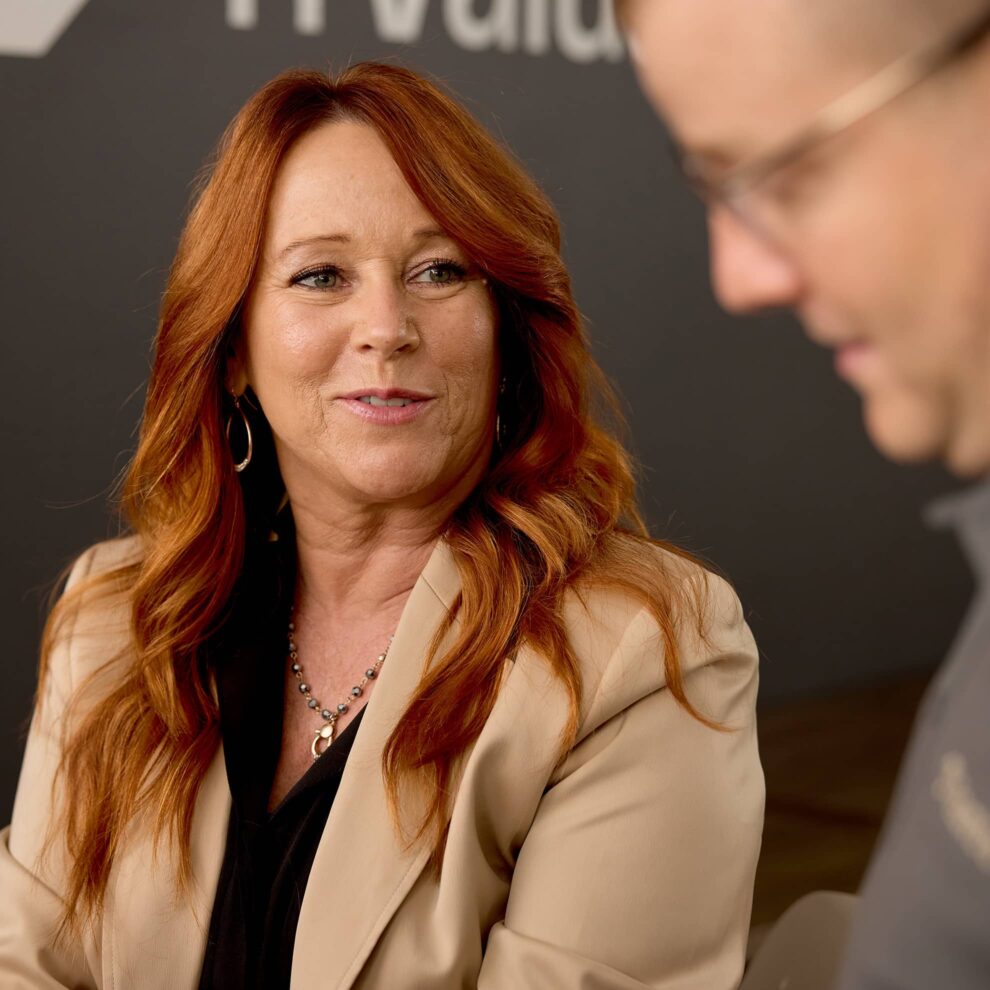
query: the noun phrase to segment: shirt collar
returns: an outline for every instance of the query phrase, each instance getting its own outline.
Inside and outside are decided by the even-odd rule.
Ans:
[[[967,557],[977,576],[983,581],[990,581],[990,476],[964,489],[938,499],[925,510],[926,521],[935,528],[954,530]]]

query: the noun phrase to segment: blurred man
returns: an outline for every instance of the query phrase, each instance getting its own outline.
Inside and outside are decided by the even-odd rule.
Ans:
[[[981,0],[617,0],[643,90],[669,125],[686,175],[708,206],[712,282],[723,307],[739,313],[785,306],[795,311],[812,339],[834,351],[836,372],[861,394],[867,432],[881,452],[900,462],[939,459],[960,476],[984,480],[946,508],[984,584],[952,655],[939,672],[919,715],[885,831],[869,872],[840,986],[845,990],[973,990],[990,988],[990,225],[990,2]]]

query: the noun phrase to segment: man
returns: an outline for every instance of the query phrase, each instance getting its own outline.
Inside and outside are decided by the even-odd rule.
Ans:
[[[900,462],[940,459],[962,478],[990,477],[990,1],[972,0],[617,0],[643,90],[671,127],[687,175],[708,205],[712,280],[722,306],[738,313],[783,306],[794,310],[813,340],[834,350],[836,371],[861,394],[867,432],[881,452]],[[920,712],[882,840],[868,874],[840,986],[845,990],[990,988],[990,480],[942,509],[956,526],[984,584],[952,655],[939,673]]]

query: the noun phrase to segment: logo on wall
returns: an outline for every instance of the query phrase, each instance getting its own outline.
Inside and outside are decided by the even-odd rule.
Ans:
[[[43,57],[50,51],[88,0],[4,0],[0,5],[0,55]]]
[[[474,0],[441,0],[442,20],[453,43],[468,51],[522,52],[540,57],[555,49],[572,62],[619,61],[625,50],[613,16],[612,0],[598,0],[597,11],[589,23],[584,14],[582,0],[490,0],[484,13],[476,13]],[[1,0],[0,5],[0,55],[45,57],[89,0]],[[387,43],[416,44],[422,36],[429,0],[369,0],[374,26],[380,40]],[[327,0],[291,0],[294,29],[302,35],[321,35],[327,28]],[[259,0],[224,0],[227,25],[234,29],[249,30],[257,27]]]
[[[542,55],[549,53],[554,46],[569,60],[583,64],[598,60],[617,61],[623,57],[624,47],[615,22],[612,0],[598,0],[597,13],[590,25],[584,21],[582,0],[490,0],[484,13],[475,13],[475,0],[441,0],[443,23],[451,40],[461,48],[471,51],[494,50]],[[429,0],[369,0],[375,28],[380,41],[414,45],[422,35]],[[327,27],[327,0],[293,0],[293,23],[299,34],[320,35]],[[257,26],[258,0],[226,0],[227,23],[235,29],[249,30]]]

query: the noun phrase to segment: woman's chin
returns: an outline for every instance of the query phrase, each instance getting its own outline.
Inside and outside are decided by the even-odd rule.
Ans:
[[[369,469],[362,471],[359,466],[357,470],[349,469],[346,479],[355,496],[356,501],[368,504],[393,504],[400,503],[417,504],[432,501],[441,487],[441,480],[436,472],[418,471],[404,471],[393,468],[382,470]]]

